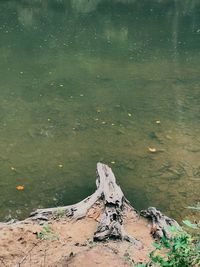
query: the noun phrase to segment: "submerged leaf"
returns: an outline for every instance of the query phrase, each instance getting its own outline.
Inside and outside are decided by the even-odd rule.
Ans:
[[[15,187],[17,188],[16,189],[20,191],[23,190],[24,190],[25,186],[24,188],[24,185],[19,185]]]
[[[156,148],[152,147],[148,147],[149,152],[154,153],[157,151]]]

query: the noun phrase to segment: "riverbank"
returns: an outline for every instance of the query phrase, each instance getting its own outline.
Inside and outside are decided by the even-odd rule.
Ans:
[[[30,217],[22,221],[13,221],[0,224],[0,260],[1,266],[8,267],[14,266],[19,267],[34,267],[89,266],[87,267],[100,266],[113,267],[128,266],[139,263],[144,263],[149,261],[148,255],[153,249],[153,238],[170,237],[169,226],[178,227],[178,223],[174,220],[164,215],[154,207],[151,207],[138,213],[131,205],[124,195],[119,185],[117,185],[115,176],[110,167],[99,162],[97,165],[97,173],[96,184],[97,188],[94,193],[77,203],[69,206],[40,209],[33,212]]]
[[[115,177],[111,169],[106,165],[101,163],[97,163],[97,177],[96,182],[97,188],[95,192],[80,202],[69,206],[35,210],[31,216],[23,221],[19,221],[0,224],[0,260],[1,266],[31,267],[79,266],[129,266],[133,263],[148,262],[148,254],[153,249],[152,244],[153,240],[151,236],[153,228],[156,228],[154,234],[160,237],[164,228],[162,224],[165,217],[154,208],[142,212],[143,216],[151,217],[150,222],[138,214],[125,197],[119,185],[117,185]],[[152,221],[152,218],[157,218],[156,222]],[[171,219],[168,218],[168,224]]]
[[[17,266],[24,267],[40,267],[83,266],[108,266],[113,267],[130,266],[131,263],[148,262],[148,253],[153,249],[152,245],[153,239],[150,233],[151,227],[148,221],[144,218],[138,216],[133,210],[125,214],[123,224],[126,231],[131,235],[142,242],[144,248],[138,249],[133,244],[126,241],[114,240],[109,240],[102,242],[93,242],[93,236],[101,217],[99,213],[99,206],[95,205],[88,212],[85,218],[75,221],[64,218],[60,218],[46,222],[25,221],[12,224],[0,224],[0,266],[5,267]]]

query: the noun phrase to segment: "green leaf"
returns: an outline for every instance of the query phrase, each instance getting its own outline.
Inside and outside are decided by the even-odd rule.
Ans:
[[[146,265],[140,263],[135,266],[137,267],[146,267]]]
[[[162,246],[163,245],[153,242],[152,244],[155,248],[160,250]]]
[[[173,226],[169,226],[168,228],[170,232],[174,233],[178,232],[179,229],[177,227]]]
[[[192,223],[188,220],[184,220],[183,223],[187,226],[194,229],[198,229],[198,228],[197,224],[194,224]]]
[[[195,210],[200,211],[200,207],[198,205],[197,207],[193,206],[189,206],[186,208]]]

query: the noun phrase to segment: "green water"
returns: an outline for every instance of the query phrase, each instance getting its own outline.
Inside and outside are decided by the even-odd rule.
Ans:
[[[166,5],[158,1],[113,1],[66,1],[24,1],[0,1],[0,220],[10,217],[24,218],[35,208],[70,204],[78,201],[94,191],[96,162],[100,161],[109,164],[112,168],[126,196],[137,209],[155,206],[179,220],[188,216],[196,217],[198,213],[192,212],[184,207],[196,204],[200,201],[200,35],[200,10],[198,1],[193,1],[191,6],[185,6],[178,1],[166,1]],[[25,189],[21,191],[16,190],[17,185],[24,185]],[[149,147],[157,149],[155,153],[149,152]]]

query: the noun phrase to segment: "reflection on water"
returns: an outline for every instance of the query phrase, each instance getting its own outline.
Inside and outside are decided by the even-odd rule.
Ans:
[[[95,170],[96,162],[101,161],[111,165],[125,193],[135,207],[139,209],[154,205],[178,219],[192,214],[184,207],[198,203],[200,190],[200,114],[199,104],[200,100],[200,53],[199,49],[200,33],[200,8],[199,1],[152,1],[150,5],[148,1],[86,1],[82,0],[60,1],[31,1],[4,1],[0,3],[0,131],[0,203],[1,219],[10,216],[22,218],[36,207],[62,205],[78,201],[95,189]],[[16,185],[25,185],[25,191],[16,191]],[[157,151],[152,153],[149,148]]]

